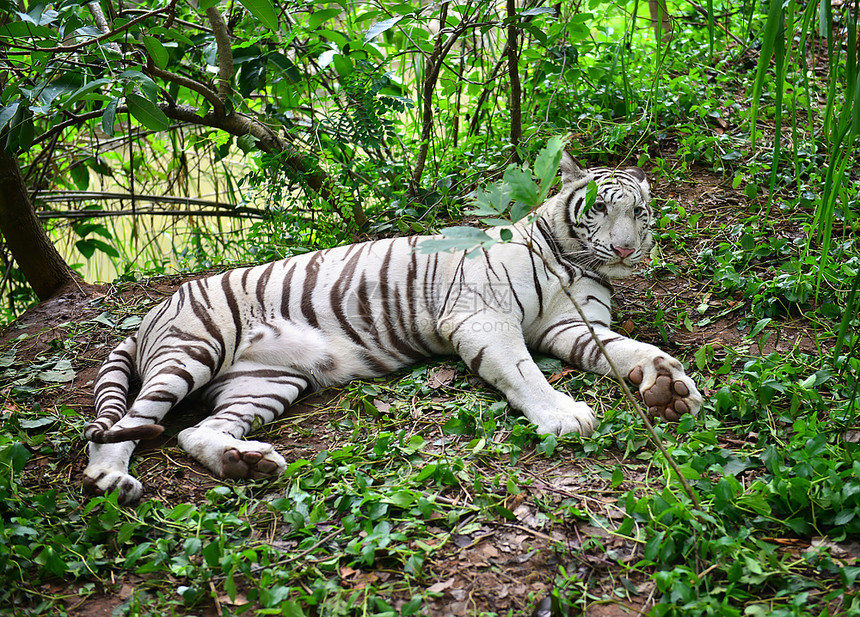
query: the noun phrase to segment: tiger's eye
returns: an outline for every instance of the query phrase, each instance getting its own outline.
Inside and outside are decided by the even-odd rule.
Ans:
[[[607,205],[603,202],[595,202],[592,206],[592,210],[598,213],[606,213],[607,209]]]

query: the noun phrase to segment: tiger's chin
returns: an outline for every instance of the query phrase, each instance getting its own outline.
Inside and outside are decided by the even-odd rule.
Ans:
[[[637,264],[628,265],[626,262],[618,261],[618,262],[605,264],[597,268],[598,273],[608,278],[613,279],[625,278],[631,275]]]

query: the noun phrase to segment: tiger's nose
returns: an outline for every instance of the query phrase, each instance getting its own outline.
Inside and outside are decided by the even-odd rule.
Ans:
[[[623,259],[631,255],[634,251],[634,249],[624,247],[616,246],[612,246],[613,250],[617,255]]]

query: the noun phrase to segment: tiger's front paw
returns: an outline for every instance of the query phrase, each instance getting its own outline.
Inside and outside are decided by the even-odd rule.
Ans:
[[[574,400],[558,391],[553,405],[530,410],[526,415],[530,421],[536,425],[538,434],[550,434],[563,435],[569,433],[577,433],[585,437],[590,436],[594,431],[598,423],[595,414],[589,405]]]
[[[693,381],[685,373],[679,361],[669,356],[660,356],[634,367],[628,374],[629,379],[639,387],[639,392],[651,416],[657,418],[661,417],[669,421],[677,421],[685,412],[696,416],[701,408],[703,399]]]
[[[90,465],[85,469],[82,484],[87,492],[94,495],[103,495],[118,491],[118,503],[125,505],[137,503],[142,494],[142,485],[137,479],[126,473],[101,465]]]

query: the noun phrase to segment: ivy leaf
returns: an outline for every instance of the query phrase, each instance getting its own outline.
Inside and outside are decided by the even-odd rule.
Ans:
[[[163,131],[169,128],[169,121],[166,115],[151,101],[141,96],[134,93],[130,93],[126,95],[126,99],[131,115],[143,125],[147,128],[154,131]]]
[[[278,18],[271,0],[240,0],[241,4],[268,29],[274,31],[278,31]]]

